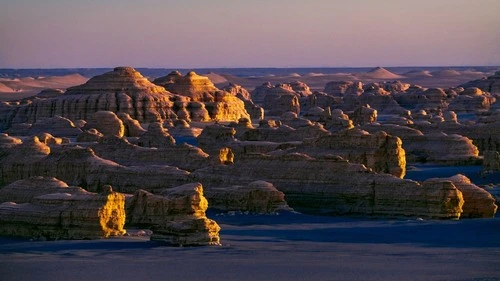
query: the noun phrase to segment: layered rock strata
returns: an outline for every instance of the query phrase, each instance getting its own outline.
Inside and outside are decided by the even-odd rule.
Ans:
[[[32,124],[40,120],[58,115],[73,120],[83,119],[87,120],[96,112],[101,111],[124,112],[140,122],[151,122],[176,117],[172,110],[174,96],[162,87],[153,84],[131,67],[116,67],[113,71],[93,77],[82,85],[68,88],[65,94],[54,98],[36,99],[23,104],[17,103],[1,103],[0,111],[6,114],[0,114],[0,127],[8,128],[17,123],[28,123]]]
[[[205,189],[205,195],[209,202],[211,208],[224,211],[235,211],[256,213],[263,214],[268,214],[283,211],[290,211],[291,209],[286,203],[284,193],[278,190],[271,183],[263,181],[254,181],[245,186],[234,186]]]
[[[352,164],[338,156],[326,156],[315,158],[298,153],[273,156],[269,155],[257,155],[236,161],[231,165],[225,165],[213,166],[196,170],[192,175],[208,189],[218,187],[248,184],[256,180],[261,180],[273,183],[277,189],[285,193],[289,206],[299,211],[328,214],[352,214],[394,216],[411,216],[441,218],[459,218],[462,212],[463,198],[461,192],[450,182],[436,182],[420,184],[414,181],[401,179],[387,174],[379,174],[369,171],[363,164]]]
[[[0,149],[0,154],[5,153],[0,160],[0,185],[5,185],[21,179],[37,176],[55,177],[71,185],[80,186],[90,191],[100,191],[104,185],[112,185],[116,191],[128,193],[132,193],[141,188],[148,190],[162,189],[165,185],[176,186],[193,181],[189,177],[189,172],[175,167],[164,165],[132,166],[126,166],[120,165],[115,162],[98,157],[92,149],[75,146],[54,146],[52,148],[41,142],[35,137],[20,144],[6,150]]]
[[[19,195],[13,195],[25,201],[27,191],[38,193],[53,191],[57,192],[32,197],[28,203],[3,202],[0,206],[0,235],[4,235],[40,239],[56,240],[61,239],[96,239],[125,234],[123,227],[125,223],[125,195],[112,191],[110,187],[103,193],[91,193],[79,188],[57,187],[58,190],[51,190],[55,187],[47,189],[42,187],[43,191],[38,191],[38,186],[23,185],[23,183],[18,182],[8,188],[14,194],[16,189],[20,189]]]
[[[174,245],[220,245],[220,239],[219,234],[220,228],[216,222],[207,218],[205,212],[208,207],[208,203],[203,194],[203,187],[198,183],[194,183],[166,189],[158,195],[153,194],[143,190],[139,190],[135,192],[134,196],[127,201],[127,224],[148,227],[153,231],[151,240],[164,242]]]

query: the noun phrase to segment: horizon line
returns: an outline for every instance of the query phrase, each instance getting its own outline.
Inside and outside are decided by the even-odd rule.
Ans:
[[[302,69],[311,68],[349,68],[353,69],[358,68],[375,68],[379,67],[386,68],[413,68],[436,67],[444,68],[445,67],[453,68],[476,67],[500,67],[500,63],[499,65],[419,65],[397,66],[383,66],[379,65],[373,66],[249,66],[202,66],[188,67],[182,66],[164,67],[154,66],[156,67],[141,66],[137,67],[128,65],[104,66],[86,67],[69,67],[71,66],[63,67],[1,67],[0,70],[26,70],[33,69],[31,70],[40,69],[113,69],[117,67],[131,67],[135,69],[297,69],[304,68]]]

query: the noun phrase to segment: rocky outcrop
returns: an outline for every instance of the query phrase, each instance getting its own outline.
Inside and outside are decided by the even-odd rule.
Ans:
[[[262,107],[255,104],[251,97],[251,95],[246,89],[239,85],[231,84],[230,84],[222,90],[229,93],[237,97],[243,101],[245,105],[245,108],[248,113],[249,114],[251,119],[255,119],[260,120],[264,118],[264,110]]]
[[[494,75],[484,78],[468,82],[461,85],[459,86],[465,88],[475,87],[481,89],[482,91],[489,92],[493,94],[497,94],[500,93],[500,71],[497,71]]]
[[[463,198],[461,193],[451,182],[429,183],[420,184],[413,181],[400,179],[391,175],[371,172],[362,164],[353,164],[337,156],[326,156],[315,158],[300,153],[273,155],[256,155],[235,161],[233,165],[225,165],[213,166],[197,170],[193,174],[207,189],[235,185],[244,185],[257,180],[267,181],[273,183],[277,189],[285,193],[288,205],[298,211],[328,214],[353,214],[395,216],[412,216],[442,218],[459,218],[462,211]]]
[[[138,120],[133,119],[129,114],[125,113],[118,113],[117,116],[122,122],[124,126],[124,135],[130,137],[139,137],[147,131],[141,126],[141,125]]]
[[[79,142],[95,142],[99,141],[99,139],[105,136],[96,129],[90,129],[84,131],[78,135],[76,141]]]
[[[34,181],[21,181],[7,187],[11,193],[11,199],[27,200],[31,196],[29,203],[3,202],[0,206],[0,235],[16,236],[29,238],[54,240],[63,239],[96,239],[125,234],[123,227],[125,223],[125,195],[112,191],[110,186],[104,193],[91,193],[81,189],[64,187],[53,179],[48,179],[49,187],[41,187],[42,190],[38,190],[41,179],[39,178]],[[53,191],[54,193],[44,193]],[[36,196],[41,193],[46,194]]]
[[[488,150],[483,152],[483,166],[482,173],[484,174],[493,172],[500,171],[500,153],[497,151],[490,151]]]
[[[388,173],[398,177],[403,178],[406,172],[406,160],[405,151],[402,147],[402,142],[400,138],[388,134],[382,131],[377,132],[373,134],[357,129],[351,129],[343,132],[321,137],[309,143],[309,142],[297,148],[298,151],[312,156],[319,157],[322,155],[338,155],[352,162],[362,164],[372,169],[377,172]]]
[[[209,202],[210,208],[225,211],[237,211],[264,214],[274,213],[280,211],[291,211],[286,202],[284,193],[276,189],[271,183],[263,181],[256,181],[244,186],[219,187],[209,189],[205,189],[205,195]]]
[[[8,128],[17,123],[34,123],[42,119],[58,115],[73,120],[83,119],[88,120],[94,112],[103,111],[121,112],[126,113],[140,122],[151,122],[176,117],[171,109],[173,104],[171,99],[175,96],[161,87],[153,84],[131,67],[116,67],[114,70],[92,78],[82,85],[68,88],[65,94],[54,98],[42,99],[35,99],[24,104],[6,103],[0,105],[0,112],[7,112],[0,115],[0,127]]]
[[[184,77],[179,71],[173,71],[169,75],[155,79],[153,82],[155,84],[163,87],[167,90],[173,93],[184,96],[189,97],[192,101],[207,102],[214,102],[214,94],[219,91],[208,77],[198,75],[194,71],[188,72]]]
[[[390,134],[398,137],[402,139],[403,149],[405,150],[407,162],[427,162],[453,165],[476,164],[480,162],[479,153],[478,148],[473,144],[472,140],[466,137],[454,134],[434,133],[423,134],[421,131],[404,126],[389,124],[372,124],[361,127],[372,134],[378,131],[384,131]]]
[[[367,103],[367,105],[356,108],[351,118],[352,119],[354,124],[363,125],[364,125],[376,122],[377,118],[377,110],[376,110],[372,108]]]
[[[160,241],[175,245],[220,245],[220,239],[219,234],[220,228],[216,222],[207,218],[205,212],[208,207],[208,203],[203,194],[203,187],[198,183],[194,183],[166,189],[158,195],[153,194],[143,190],[139,190],[135,192],[134,196],[127,201],[127,225],[136,225],[149,227],[153,232],[151,240],[156,241]]]
[[[25,179],[34,176],[55,177],[71,185],[80,186],[90,191],[100,191],[105,184],[113,185],[116,191],[130,193],[140,188],[148,190],[160,189],[169,186],[175,186],[190,182],[189,173],[178,168],[164,165],[136,166],[123,166],[111,161],[98,157],[92,149],[75,146],[54,146],[50,148],[35,138],[9,149],[0,160],[0,185],[5,185],[21,179]]]
[[[250,115],[248,113],[245,108],[245,103],[240,99],[228,93],[220,91],[216,93],[214,97],[215,101],[208,103],[204,103],[210,115],[213,120],[222,121],[236,121],[242,118],[246,118],[250,119]]]
[[[72,121],[66,118],[59,116],[55,116],[48,118],[42,119],[36,122],[27,128],[19,127],[15,126],[6,131],[10,134],[18,136],[29,136],[36,135],[43,132],[49,133],[55,136],[60,137],[76,137],[83,131],[75,125]]]
[[[363,91],[363,86],[362,82],[346,81],[333,81],[327,83],[323,91],[328,94],[334,96],[352,95],[356,95],[357,96],[362,94],[364,90]]]
[[[105,136],[112,135],[120,137],[123,137],[125,133],[125,128],[123,124],[122,120],[120,120],[116,114],[110,111],[100,111],[93,114],[87,121],[84,127],[85,130],[92,129],[92,128],[96,129],[100,132]]]
[[[462,218],[494,218],[498,207],[495,203],[495,198],[488,192],[472,183],[469,178],[463,175],[459,174],[448,178],[444,178],[443,180],[449,180],[462,192],[465,203],[464,202],[463,209]]]
[[[114,136],[101,138],[98,142],[90,146],[97,156],[110,160],[125,166],[138,166],[161,165],[167,165],[190,171],[203,167],[209,164],[209,156],[199,148],[187,144],[156,146],[153,148],[139,146],[131,143],[125,138],[118,138]]]
[[[145,133],[141,135],[137,142],[139,146],[148,147],[154,147],[159,148],[170,147],[175,145],[175,140],[169,133],[167,129],[163,128],[162,124],[158,122],[154,122],[149,124],[148,129]]]
[[[448,110],[450,110],[461,113],[484,111],[488,110],[496,101],[495,97],[488,93],[481,91],[479,88],[473,87],[466,89],[462,92],[449,103]]]

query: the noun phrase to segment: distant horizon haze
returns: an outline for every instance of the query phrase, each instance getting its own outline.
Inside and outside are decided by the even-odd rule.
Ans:
[[[138,1],[126,0],[88,1],[66,0],[2,0],[0,4],[0,68],[112,68],[118,66],[131,66],[137,68],[195,69],[200,68],[341,68],[400,67],[455,67],[500,66],[500,0],[423,0],[419,1],[401,0],[356,0],[348,1],[326,0],[256,0],[252,1],[224,0],[201,1],[197,0],[152,0]]]

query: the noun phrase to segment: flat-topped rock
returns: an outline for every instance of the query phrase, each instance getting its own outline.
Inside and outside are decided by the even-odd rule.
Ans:
[[[219,91],[208,77],[197,75],[194,71],[190,71],[184,77],[178,72],[173,72],[166,76],[155,79],[153,82],[155,84],[163,87],[170,92],[191,98],[192,101],[210,102],[214,101],[214,96],[215,92]]]

